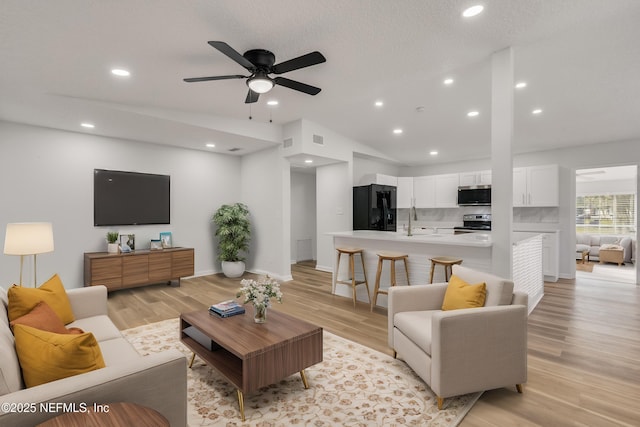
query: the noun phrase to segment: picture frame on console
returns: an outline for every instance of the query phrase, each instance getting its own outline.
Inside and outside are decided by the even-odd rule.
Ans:
[[[162,245],[162,241],[159,239],[152,239],[150,242],[150,250],[161,250],[163,249]]]
[[[120,237],[120,243],[121,251],[123,252],[127,252],[134,251],[135,249],[135,234],[121,234]]]
[[[172,233],[170,232],[161,232],[160,235],[160,239],[162,247],[163,248],[172,248]]]

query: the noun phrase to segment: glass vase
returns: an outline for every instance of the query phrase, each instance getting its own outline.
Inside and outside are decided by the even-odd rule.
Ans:
[[[267,305],[255,304],[254,307],[254,322],[257,323],[265,323],[267,319]]]

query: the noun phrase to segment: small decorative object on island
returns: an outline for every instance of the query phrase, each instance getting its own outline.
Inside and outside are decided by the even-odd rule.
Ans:
[[[222,263],[222,268],[224,275],[231,278],[240,277],[244,273],[245,267],[244,258],[240,256],[240,251],[248,252],[251,235],[249,216],[249,212],[247,206],[241,203],[236,203],[232,205],[222,205],[213,215],[212,220],[217,227],[215,234],[219,239],[218,246],[218,257]]]
[[[280,304],[282,301],[282,294],[279,283],[267,275],[256,280],[250,279],[243,279],[241,282],[242,287],[237,294],[236,297],[244,296],[244,304],[251,302],[254,307],[254,321],[257,323],[265,323],[266,319],[267,309],[270,305],[271,298],[276,299]]]
[[[119,234],[118,232],[110,231],[111,232],[107,232],[106,237],[108,243],[107,252],[110,253],[118,253],[119,248],[118,245],[117,241],[118,241]]]

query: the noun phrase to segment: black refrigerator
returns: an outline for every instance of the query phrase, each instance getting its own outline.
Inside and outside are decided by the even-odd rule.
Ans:
[[[372,184],[370,185],[353,187],[353,230],[369,230],[396,231],[396,200],[397,190],[395,186]]]

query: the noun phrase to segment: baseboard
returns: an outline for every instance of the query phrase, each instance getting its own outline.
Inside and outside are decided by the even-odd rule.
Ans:
[[[316,265],[315,269],[321,271],[327,272],[329,273],[333,273],[333,268],[332,266],[328,266]]]

